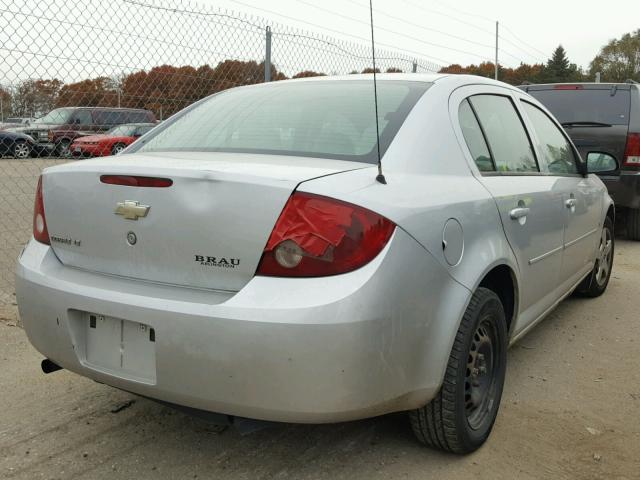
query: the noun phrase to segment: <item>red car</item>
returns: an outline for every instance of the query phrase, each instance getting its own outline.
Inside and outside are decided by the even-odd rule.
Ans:
[[[71,145],[71,153],[75,156],[105,156],[117,154],[144,134],[151,130],[156,125],[152,123],[133,123],[131,124],[125,124],[114,127],[104,134],[93,135],[76,138]]]

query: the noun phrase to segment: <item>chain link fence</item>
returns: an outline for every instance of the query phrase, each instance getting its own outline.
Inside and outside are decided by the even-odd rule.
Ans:
[[[300,77],[371,72],[371,46],[365,42],[358,44],[303,31],[255,17],[212,8],[181,0],[0,0],[0,304],[13,303],[13,271],[18,253],[31,236],[33,199],[38,176],[44,167],[70,160],[76,153],[111,154],[116,150],[74,151],[76,138],[104,132],[117,127],[133,139],[136,131],[121,124],[153,123],[164,119],[203,97],[231,87]],[[441,66],[397,52],[376,50],[379,71],[400,72],[434,72]]]

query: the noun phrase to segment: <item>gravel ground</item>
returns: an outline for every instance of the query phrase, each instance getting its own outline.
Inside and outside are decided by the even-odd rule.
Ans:
[[[244,436],[233,429],[224,430],[133,395],[104,386],[65,371],[44,375],[39,368],[40,355],[32,348],[16,322],[15,307],[9,305],[0,310],[0,405],[0,478],[39,479],[199,478],[234,479],[370,479],[374,478],[429,479],[640,479],[640,426],[637,415],[640,405],[640,244],[619,240],[613,276],[607,293],[595,301],[569,297],[552,314],[509,352],[505,393],[495,429],[488,443],[473,455],[458,457],[429,450],[415,442],[404,415],[398,414],[357,422],[319,426],[282,425]]]

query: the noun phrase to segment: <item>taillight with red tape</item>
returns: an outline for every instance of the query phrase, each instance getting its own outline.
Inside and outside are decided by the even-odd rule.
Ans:
[[[257,275],[292,277],[309,277],[335,275],[352,271],[365,265],[378,255],[388,242],[395,228],[395,224],[381,215],[359,206],[327,197],[307,193],[297,192],[290,197],[274,227],[257,270]]]

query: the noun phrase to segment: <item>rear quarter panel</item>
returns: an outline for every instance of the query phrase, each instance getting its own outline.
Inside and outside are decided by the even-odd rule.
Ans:
[[[473,174],[469,162],[473,163],[461,133],[457,118],[457,106],[450,112],[449,104],[452,86],[446,82],[438,81],[427,91],[410,114],[383,158],[383,169],[388,185],[383,185],[375,181],[375,167],[334,175],[305,182],[298,188],[307,192],[326,195],[363,206],[386,216],[415,239],[424,249],[426,254],[433,256],[452,278],[471,291],[475,290],[487,272],[497,265],[507,265],[518,279],[518,267],[512,251],[506,239],[494,199]],[[462,225],[464,245],[461,259],[453,265],[448,263],[443,250],[443,230],[447,220],[454,218]],[[450,82],[462,82],[453,77]]]

